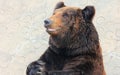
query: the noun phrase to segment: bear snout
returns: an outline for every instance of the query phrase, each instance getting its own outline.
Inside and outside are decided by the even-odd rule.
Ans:
[[[44,20],[44,25],[45,27],[49,27],[52,23],[52,20],[48,19]]]

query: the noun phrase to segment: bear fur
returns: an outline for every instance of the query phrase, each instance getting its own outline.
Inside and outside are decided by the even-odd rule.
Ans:
[[[55,7],[53,15],[47,20],[45,20],[45,27],[50,36],[49,41],[49,46],[48,48],[42,56],[37,60],[29,64],[27,68],[26,74],[29,75],[44,75],[42,74],[49,75],[90,75],[105,75],[105,71],[104,70],[102,53],[100,45],[99,40],[98,34],[92,22],[95,12],[95,8],[92,6],[87,6],[83,9],[82,9],[75,7],[69,7],[65,6],[63,2],[59,2]]]

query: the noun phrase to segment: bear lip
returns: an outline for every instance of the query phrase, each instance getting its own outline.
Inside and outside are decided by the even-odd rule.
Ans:
[[[54,28],[47,28],[47,31],[57,31],[59,29],[61,28],[52,29]]]

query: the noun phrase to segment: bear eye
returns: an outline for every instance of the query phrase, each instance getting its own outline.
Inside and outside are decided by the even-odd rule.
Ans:
[[[65,13],[61,16],[66,17],[68,17],[68,15],[69,14]]]

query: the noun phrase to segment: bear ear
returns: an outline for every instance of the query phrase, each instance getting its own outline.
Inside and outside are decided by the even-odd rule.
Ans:
[[[85,20],[86,21],[92,21],[93,17],[95,13],[95,9],[94,6],[86,6],[82,11],[83,17]]]
[[[54,10],[58,9],[62,7],[65,7],[64,2],[58,2],[56,5]]]

